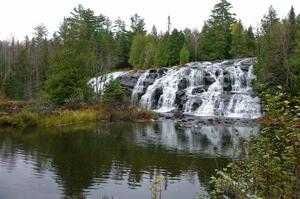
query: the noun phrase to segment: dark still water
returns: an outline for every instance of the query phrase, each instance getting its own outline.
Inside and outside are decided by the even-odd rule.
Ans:
[[[152,180],[160,176],[165,176],[161,184],[162,190],[162,199],[191,199],[198,193],[205,194],[209,187],[208,182],[210,176],[214,174],[215,169],[224,167],[232,157],[237,157],[244,153],[239,142],[241,138],[246,139],[252,134],[257,132],[259,128],[239,127],[205,126],[198,128],[184,129],[176,128],[173,122],[167,121],[150,124],[122,123],[92,124],[57,128],[20,130],[0,129],[0,199],[39,199],[72,198],[94,198],[100,199],[105,195],[111,196],[115,199],[151,199],[150,187]]]

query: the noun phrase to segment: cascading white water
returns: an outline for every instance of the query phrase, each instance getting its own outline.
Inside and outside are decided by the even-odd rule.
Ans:
[[[175,67],[159,69],[151,69],[144,72],[116,72],[91,79],[89,83],[94,87],[95,92],[102,93],[104,87],[110,80],[124,77],[124,86],[129,85],[132,92],[132,103],[141,105],[141,107],[151,109],[158,112],[168,112],[177,110],[190,115],[209,117],[214,116],[222,117],[245,118],[254,119],[261,116],[260,103],[260,99],[252,94],[251,81],[256,78],[253,74],[253,65],[255,62],[255,58],[247,58],[247,59],[226,60],[226,61],[213,63],[209,62],[195,62],[186,64],[184,67]]]
[[[117,71],[119,72],[114,72],[103,75],[96,77],[92,78],[89,82],[89,86],[90,85],[94,88],[94,92],[97,93],[103,93],[105,84],[109,83],[112,80],[114,80],[123,75],[127,74],[129,72],[125,72]]]
[[[255,77],[252,72],[253,65],[255,61],[252,57],[247,59],[232,60],[216,63],[205,62],[203,63],[190,63],[185,66],[180,68],[176,67],[169,68],[165,74],[161,77],[156,78],[153,84],[145,88],[140,87],[147,78],[142,75],[139,80],[137,88],[134,88],[133,93],[139,93],[135,89],[147,89],[140,99],[140,106],[152,109],[158,112],[168,112],[177,109],[181,103],[183,113],[199,116],[218,116],[227,117],[250,118],[257,118],[261,116],[260,109],[260,101],[258,97],[252,96],[251,82]]]
[[[153,108],[153,104],[152,104],[155,91],[158,89],[162,89],[162,93],[159,98],[157,103],[159,108],[155,111],[162,112],[168,112],[176,108],[174,105],[174,101],[176,96],[177,87],[179,79],[178,78],[183,71],[174,67],[168,70],[165,75],[160,78],[157,78],[155,82],[147,88],[146,92],[141,98],[141,99],[140,103],[142,107],[147,108]]]
[[[138,103],[139,94],[143,92],[144,88],[144,82],[149,75],[149,71],[147,71],[145,72],[141,75],[133,89],[132,93],[132,97],[131,98],[133,103],[136,104]]]

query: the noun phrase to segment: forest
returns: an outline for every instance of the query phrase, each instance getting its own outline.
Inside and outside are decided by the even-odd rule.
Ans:
[[[94,95],[88,87],[87,83],[90,78],[115,70],[140,69],[180,65],[193,61],[203,61],[250,57],[257,57],[257,63],[255,67],[255,72],[257,76],[256,86],[262,83],[267,83],[272,87],[281,86],[290,93],[295,94],[300,91],[300,15],[296,15],[292,6],[285,19],[279,19],[272,5],[262,19],[260,27],[245,27],[232,11],[232,5],[225,0],[221,0],[213,9],[201,31],[187,28],[183,31],[171,28],[171,20],[168,16],[168,27],[166,32],[159,32],[154,25],[150,33],[145,30],[145,19],[135,13],[130,19],[131,23],[127,25],[121,18],[113,22],[106,16],[94,13],[92,10],[79,5],[72,10],[69,17],[64,18],[58,30],[50,37],[46,28],[42,23],[34,28],[34,36],[20,41],[13,39],[0,42],[0,87],[8,98],[15,99],[37,99],[62,105],[62,104],[95,101]]]

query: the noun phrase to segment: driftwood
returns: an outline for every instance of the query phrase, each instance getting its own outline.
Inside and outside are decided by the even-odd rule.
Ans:
[[[10,115],[7,113],[7,112],[0,112],[0,116]]]

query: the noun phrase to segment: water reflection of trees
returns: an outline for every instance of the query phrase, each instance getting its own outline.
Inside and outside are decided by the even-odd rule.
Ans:
[[[57,182],[63,190],[65,196],[81,198],[84,198],[85,191],[95,183],[104,183],[109,179],[120,181],[126,180],[130,189],[141,185],[140,184],[145,175],[152,179],[159,174],[165,175],[165,188],[167,188],[169,178],[180,178],[183,174],[189,176],[192,180],[193,171],[197,173],[200,184],[205,184],[213,173],[215,168],[222,168],[226,163],[228,158],[224,157],[212,158],[211,156],[215,149],[215,145],[221,145],[220,151],[229,151],[230,145],[234,145],[236,141],[232,139],[230,132],[221,136],[213,136],[222,131],[220,128],[217,133],[210,129],[176,129],[173,123],[143,124],[130,124],[113,123],[109,124],[94,124],[81,126],[47,129],[6,130],[0,133],[0,164],[8,169],[13,170],[19,157],[22,153],[22,158],[33,166],[34,171],[38,176],[42,176],[45,171],[53,171]],[[200,153],[207,155],[196,155]]]

